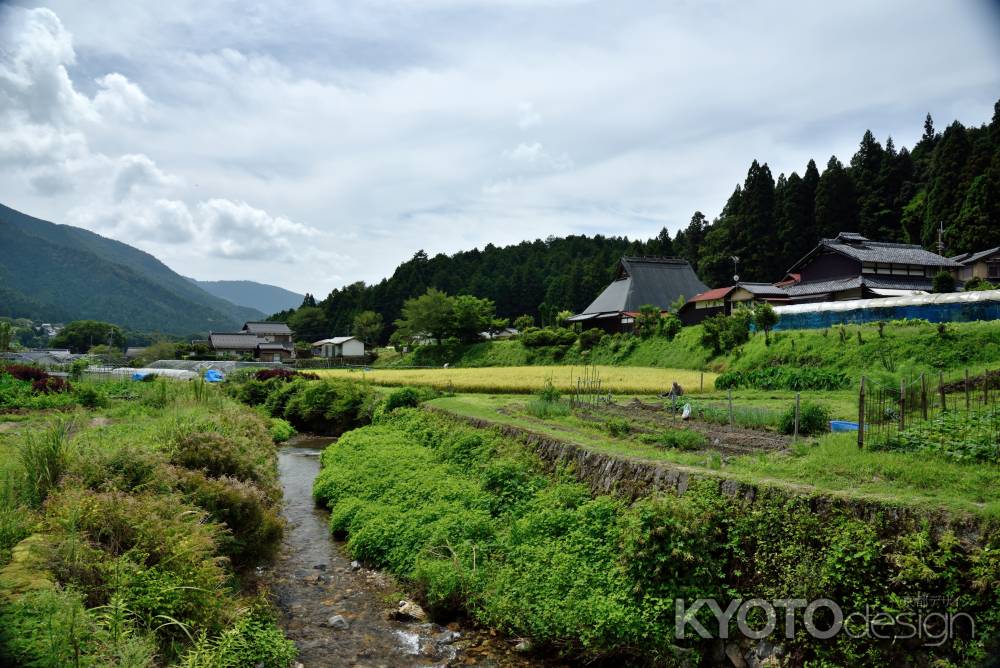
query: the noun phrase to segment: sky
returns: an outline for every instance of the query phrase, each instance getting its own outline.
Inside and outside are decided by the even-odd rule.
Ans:
[[[433,254],[570,234],[622,235],[643,239],[685,226],[696,209],[714,218],[754,158],[768,163],[774,174],[802,171],[811,157],[822,167],[832,153],[847,162],[865,130],[912,147],[929,111],[941,129],[954,119],[971,126],[988,122],[1000,93],[1000,3],[968,0],[843,0],[839,2],[492,0],[104,1],[54,0],[43,5],[17,0],[0,4],[0,203],[45,220],[80,226],[151,252],[179,273],[203,280],[251,279],[321,296],[354,281],[377,282],[420,249]]]

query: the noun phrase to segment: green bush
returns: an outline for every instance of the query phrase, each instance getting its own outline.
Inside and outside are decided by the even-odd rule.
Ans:
[[[236,668],[252,666],[258,668],[288,668],[297,656],[297,650],[294,644],[277,628],[274,617],[268,612],[266,604],[261,604],[241,614],[233,624],[216,636],[201,635],[193,646],[182,658],[180,668]]]
[[[253,482],[269,484],[273,483],[273,472],[269,471],[268,453],[260,448],[260,444],[250,443],[233,437],[211,432],[199,432],[182,437],[177,441],[169,455],[169,462],[188,469],[203,471],[212,478],[226,476]]]
[[[296,433],[295,428],[288,422],[281,418],[271,418],[269,431],[273,440],[277,443],[283,443],[293,437]]]
[[[800,403],[799,418],[799,435],[807,435],[821,433],[829,431],[830,412],[824,405],[807,400]],[[793,403],[782,413],[779,428],[785,435],[794,433],[795,407]]]
[[[580,334],[578,339],[581,350],[589,350],[601,342],[601,340],[607,335],[604,331],[598,328],[591,328],[586,330],[585,330]]]
[[[531,415],[540,419],[547,419],[551,417],[559,417],[569,415],[571,411],[569,406],[559,400],[553,401],[547,400],[540,398],[536,398],[528,401],[525,407],[526,411]]]
[[[283,416],[299,431],[337,435],[368,421],[366,413],[373,396],[371,390],[361,384],[343,380],[326,380],[309,382],[300,386],[297,392],[289,399]],[[290,387],[296,383],[289,383]]]
[[[551,327],[539,328],[531,327],[523,331],[519,337],[524,346],[529,347],[560,346],[568,346],[573,344],[577,339],[577,334],[573,331],[569,329],[560,327]]]
[[[258,486],[230,477],[210,478],[198,471],[180,471],[178,475],[178,485],[190,502],[208,512],[211,518],[228,528],[229,534],[219,537],[220,551],[231,559],[236,567],[252,566],[272,558],[276,552],[283,534],[283,524],[271,499]]]
[[[626,419],[619,417],[614,417],[607,420],[604,425],[609,434],[616,437],[623,437],[628,435],[631,431],[631,424]]]
[[[90,384],[76,384],[73,391],[79,404],[86,408],[97,408],[106,405],[106,398],[103,392],[97,386]]]
[[[414,407],[418,406],[422,399],[421,395],[415,388],[409,387],[404,387],[391,391],[385,399],[384,411],[388,412],[397,408]]]

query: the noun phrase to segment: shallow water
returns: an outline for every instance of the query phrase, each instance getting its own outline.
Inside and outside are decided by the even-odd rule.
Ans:
[[[496,640],[489,635],[451,623],[446,627],[430,623],[408,623],[386,619],[386,613],[398,603],[400,590],[390,576],[354,565],[341,544],[333,540],[328,530],[328,512],[315,506],[312,495],[312,484],[319,470],[319,453],[334,439],[301,437],[279,451],[279,472],[284,495],[283,515],[288,525],[281,551],[273,566],[263,573],[281,612],[280,625],[300,649],[299,661],[307,668],[318,666],[414,666],[473,665],[502,667],[540,665],[514,652],[512,641]],[[346,623],[346,627],[331,618],[339,614]]]

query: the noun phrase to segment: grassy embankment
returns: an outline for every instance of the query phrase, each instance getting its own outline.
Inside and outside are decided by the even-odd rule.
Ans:
[[[331,508],[331,530],[346,537],[352,554],[366,562],[389,569],[413,582],[435,614],[448,616],[458,609],[507,634],[531,638],[538,649],[578,658],[635,658],[641,663],[673,665],[712,655],[713,645],[689,633],[683,640],[674,640],[675,600],[753,598],[831,598],[849,612],[863,610],[909,611],[907,601],[926,595],[947,597],[949,610],[969,612],[976,619],[976,639],[961,636],[933,648],[913,640],[882,641],[843,634],[822,642],[807,636],[798,617],[794,639],[777,638],[792,665],[853,665],[892,666],[917,660],[944,666],[972,665],[989,653],[983,641],[996,632],[1000,618],[1000,534],[995,523],[981,525],[975,544],[958,538],[948,523],[933,529],[920,514],[892,512],[904,497],[878,504],[860,515],[847,503],[814,504],[813,491],[761,484],[752,503],[722,494],[717,477],[693,477],[683,496],[655,495],[630,503],[612,496],[596,496],[564,471],[546,475],[540,460],[510,438],[420,410],[374,412],[375,425],[348,432],[323,454],[323,469],[314,489],[317,498]],[[850,443],[834,438],[801,456],[788,457],[785,472],[806,471],[836,479],[839,467],[861,465],[858,459],[839,460],[852,452]],[[781,463],[749,460],[712,475],[748,474],[756,480],[777,472]],[[889,457],[869,471],[872,477],[919,462]],[[464,398],[437,399],[437,407],[454,409]],[[490,418],[498,417],[479,395],[472,400]],[[930,479],[931,464],[919,474]],[[942,466],[945,478],[956,472]]]
[[[684,327],[672,342],[660,337],[641,339],[630,336],[606,337],[591,350],[581,350],[579,344],[566,347],[527,348],[516,340],[478,343],[465,346],[422,347],[403,356],[388,355],[378,361],[382,364],[397,366],[417,365],[473,367],[543,365],[580,365],[587,364],[684,369],[748,370],[774,366],[787,366],[838,370],[854,382],[863,374],[885,377],[944,371],[947,378],[959,378],[967,367],[973,373],[1000,365],[1000,322],[955,323],[943,327],[921,321],[890,321],[884,326],[881,337],[877,324],[854,325],[824,330],[798,330],[772,333],[770,346],[759,333],[727,355],[714,356],[700,344],[702,326]]]
[[[710,447],[689,451],[645,442],[635,433],[611,434],[605,424],[584,420],[570,412],[539,418],[529,412],[524,401],[510,396],[468,394],[434,399],[428,405],[461,416],[513,427],[616,457],[670,464],[700,475],[730,478],[752,484],[772,485],[806,494],[827,494],[850,499],[919,506],[927,510],[941,509],[974,515],[990,520],[1000,520],[1000,502],[993,493],[1000,488],[1000,471],[995,464],[955,461],[949,458],[921,453],[882,452],[858,449],[855,433],[827,434],[806,438],[790,451],[721,458],[713,456]]]
[[[665,665],[713,652],[712,644],[693,637],[673,640],[675,598],[832,598],[850,612],[865,608],[901,612],[922,595],[947,598],[946,611],[971,613],[976,621],[976,639],[961,635],[934,648],[911,640],[881,641],[843,634],[821,643],[799,630],[793,639],[777,639],[794,665],[895,665],[918,658],[944,665],[970,665],[989,653],[984,644],[1000,624],[1000,537],[992,494],[999,481],[994,469],[916,454],[857,452],[851,436],[828,436],[785,453],[712,460],[710,452],[679,451],[603,432],[565,412],[539,421],[514,405],[525,399],[480,394],[433,399],[432,406],[573,440],[596,452],[669,463],[692,474],[684,495],[654,494],[630,503],[614,496],[594,495],[565,468],[552,475],[527,447],[493,429],[477,428],[441,415],[406,409],[421,400],[421,393],[406,387],[382,394],[342,380],[277,379],[235,387],[233,393],[299,425],[320,419],[329,421],[334,432],[371,421],[373,425],[350,431],[326,451],[314,494],[331,509],[331,530],[347,538],[353,556],[407,578],[436,615],[444,619],[460,611],[511,636],[529,636],[540,651],[580,658],[628,658]],[[757,491],[752,502],[723,493],[722,479],[750,482]]]
[[[277,511],[281,493],[276,480],[276,452],[267,421],[203,383],[92,383],[74,380],[71,392],[31,393],[29,384],[4,376],[0,402],[0,466],[0,664],[40,666],[189,666],[255,665],[286,668],[296,652],[275,625],[266,601],[241,585],[241,573],[268,559],[279,544],[283,528]]]

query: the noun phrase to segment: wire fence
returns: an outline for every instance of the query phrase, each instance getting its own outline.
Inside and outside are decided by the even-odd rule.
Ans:
[[[967,370],[963,380],[945,382],[942,374],[901,377],[898,383],[886,384],[870,377],[862,377],[859,394],[858,447],[872,449],[916,449],[921,445],[935,444],[946,450],[972,445],[993,449],[994,459],[1000,456],[1000,371],[987,371],[973,378]]]

